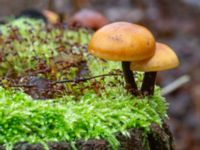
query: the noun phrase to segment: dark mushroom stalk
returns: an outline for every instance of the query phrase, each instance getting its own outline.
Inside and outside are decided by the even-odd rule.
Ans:
[[[136,95],[134,96],[138,95],[137,85],[135,81],[133,72],[130,70],[130,62],[126,61],[122,61],[122,67],[125,80],[126,84],[126,87],[128,90],[129,91],[134,95]]]
[[[153,95],[154,93],[154,89],[156,78],[157,72],[146,72],[145,71],[144,76],[142,84],[141,91],[142,95],[146,95],[144,96],[149,95]]]

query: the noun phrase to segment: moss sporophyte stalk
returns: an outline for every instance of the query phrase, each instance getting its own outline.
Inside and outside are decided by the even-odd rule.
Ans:
[[[115,74],[122,74],[120,63],[116,62],[101,60],[90,55],[87,51],[87,44],[90,38],[90,33],[84,29],[73,30],[60,27],[47,26],[37,21],[20,19],[0,27],[3,32],[1,38],[3,41],[0,46],[0,74],[1,78],[0,97],[0,143],[7,147],[7,149],[12,148],[12,145],[18,142],[41,143],[45,144],[50,141],[66,141],[73,144],[75,141],[93,139],[106,139],[114,150],[119,148],[119,142],[116,137],[116,133],[121,133],[129,137],[128,129],[133,128],[143,129],[147,134],[149,131],[149,126],[153,123],[161,125],[162,121],[166,116],[167,105],[164,99],[160,94],[160,88],[156,86],[154,95],[147,97],[136,97],[126,91],[123,76],[105,76],[101,78],[95,78],[84,82],[72,83],[48,84],[53,81],[70,80],[84,78],[112,73]],[[141,86],[143,74],[136,72],[135,79],[137,86]],[[35,85],[32,87],[12,87],[12,85],[31,85]]]

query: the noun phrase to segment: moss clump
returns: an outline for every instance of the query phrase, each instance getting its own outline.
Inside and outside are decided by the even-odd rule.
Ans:
[[[144,133],[148,133],[150,124],[155,123],[161,125],[162,119],[166,118],[166,113],[167,105],[160,93],[159,87],[156,87],[155,93],[152,97],[146,98],[134,97],[125,90],[122,76],[111,76],[107,77],[90,80],[86,82],[73,84],[69,83],[64,84],[65,87],[69,92],[61,97],[52,99],[45,101],[35,100],[23,92],[23,88],[6,89],[1,87],[0,92],[0,143],[5,144],[9,150],[13,144],[22,141],[26,141],[32,143],[42,143],[44,144],[49,141],[67,141],[71,143],[73,148],[74,142],[78,140],[99,139],[106,139],[110,144],[113,149],[117,149],[119,145],[115,135],[120,132],[125,135],[129,136],[128,129],[133,128],[140,128],[144,130]],[[12,68],[15,75],[10,76],[15,79],[26,74],[23,67],[20,65],[27,65],[25,68],[34,70],[37,69],[37,62],[31,61],[36,52],[38,57],[46,62],[47,66],[50,66],[49,59],[53,57],[54,58],[60,54],[60,52],[56,50],[56,43],[54,43],[55,33],[60,30],[52,29],[52,34],[46,35],[46,31],[40,35],[40,30],[32,31],[34,34],[42,36],[48,36],[50,40],[49,44],[44,45],[38,43],[37,39],[29,43],[29,42],[22,41],[21,45],[14,43],[13,51],[6,48],[11,53],[20,47],[25,52],[25,57],[17,56],[18,58],[23,60],[23,64],[17,60],[12,60],[13,64],[18,62],[17,66],[21,69]],[[76,35],[79,32],[63,31],[62,35],[68,35],[77,38],[70,38],[66,36],[62,41],[67,43],[71,42],[74,46],[78,45],[74,43],[82,43],[77,46],[75,51],[81,52],[82,59],[86,61],[90,76],[114,72],[120,73],[120,64],[115,62],[108,62],[97,59],[87,54],[87,52],[81,49],[84,44],[83,39]],[[42,76],[52,80],[55,79],[69,79],[69,74],[73,74],[74,70],[70,69],[67,73],[56,71],[60,76],[54,76],[51,71],[46,76],[41,73],[37,76]],[[7,72],[8,66],[1,64],[1,74],[5,76]],[[142,75],[138,73],[136,77],[138,85],[141,84]],[[29,35],[23,34],[23,38],[30,39]],[[7,58],[3,63],[9,65]],[[1,49],[1,51],[5,49],[5,44]],[[30,62],[30,66],[26,64],[29,60]],[[53,54],[48,51],[53,50]],[[29,58],[29,54],[32,56]]]
[[[79,62],[83,61],[83,56],[82,52],[87,48],[83,46],[88,42],[89,34],[84,29],[76,30],[68,30],[65,32],[63,26],[56,27],[45,25],[41,22],[30,19],[31,20],[24,19],[22,18],[0,27],[0,30],[2,30],[0,37],[4,42],[0,45],[0,56],[1,60],[0,67],[0,76],[3,76],[15,78],[29,74],[35,74],[51,79],[60,79],[64,76],[66,77],[69,73],[72,68]],[[38,69],[40,71],[38,74]]]
[[[155,123],[161,124],[161,119],[165,117],[166,111],[166,105],[164,101],[160,96],[158,90],[156,91],[156,95],[150,99],[139,99],[127,94],[123,89],[115,88],[110,89],[104,92],[101,97],[93,93],[87,93],[80,98],[78,102],[71,96],[67,96],[62,98],[49,101],[33,101],[32,98],[22,93],[23,92],[9,91],[2,88],[0,90],[0,114],[1,118],[0,123],[0,143],[9,144],[13,144],[20,141],[27,141],[31,143],[54,141],[61,141],[65,140],[72,143],[80,139],[87,140],[91,138],[97,139],[101,138],[106,139],[115,150],[119,144],[115,137],[115,133],[120,132],[127,135],[127,129],[132,128],[141,128],[145,131],[148,131],[150,124]]]

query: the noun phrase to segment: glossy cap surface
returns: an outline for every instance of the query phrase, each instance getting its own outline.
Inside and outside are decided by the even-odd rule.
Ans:
[[[121,61],[137,61],[146,59],[154,55],[155,49],[155,41],[153,36],[149,30],[142,26],[130,23],[124,22],[117,22],[107,25],[106,25],[100,29],[95,33],[94,34],[89,44],[89,52],[94,55],[100,58],[108,60]]]

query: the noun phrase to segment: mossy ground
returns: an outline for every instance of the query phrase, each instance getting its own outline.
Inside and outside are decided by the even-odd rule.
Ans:
[[[32,61],[34,57],[38,57],[42,60],[45,60],[45,64],[51,71],[46,74],[40,73],[35,76],[48,78],[50,80],[72,79],[76,77],[77,66],[69,67],[67,73],[57,67],[48,60],[60,56],[61,52],[58,47],[62,45],[68,47],[66,51],[70,52],[75,50],[74,55],[78,53],[81,57],[81,61],[86,61],[89,72],[86,76],[92,76],[114,72],[121,73],[121,67],[119,62],[104,61],[96,58],[88,54],[83,47],[87,42],[89,37],[87,32],[66,30],[61,30],[52,28],[50,33],[46,30],[40,34],[41,24],[36,26],[40,29],[31,30],[31,34],[27,34],[27,27],[19,28],[19,35],[9,44],[0,46],[0,51],[3,56],[0,66],[1,67],[2,85],[0,89],[0,143],[5,144],[9,150],[13,144],[22,141],[26,141],[32,143],[45,143],[49,141],[69,141],[73,147],[76,140],[103,139],[107,140],[113,149],[118,149],[119,143],[115,137],[116,133],[121,133],[129,137],[128,129],[133,128],[139,128],[144,130],[144,133],[148,133],[150,124],[155,123],[161,125],[162,121],[166,116],[167,105],[164,99],[160,94],[160,89],[156,86],[155,94],[151,97],[135,97],[129,94],[125,88],[122,76],[110,76],[102,78],[98,78],[84,82],[76,83],[64,83],[65,89],[61,96],[53,99],[45,100],[35,100],[23,92],[25,88],[14,88],[10,85],[12,82],[8,84],[10,77],[13,77],[15,80],[24,76],[34,70],[38,70],[38,60]],[[136,76],[137,85],[141,85],[142,73],[137,73]],[[14,33],[6,30],[3,36],[3,39],[7,38]],[[60,36],[57,43],[54,41],[58,34]],[[40,38],[47,39],[44,43],[39,40]],[[11,68],[11,76],[7,71]],[[11,53],[5,53],[6,50]],[[36,37],[31,37],[32,34]],[[67,62],[70,60],[64,60]]]

